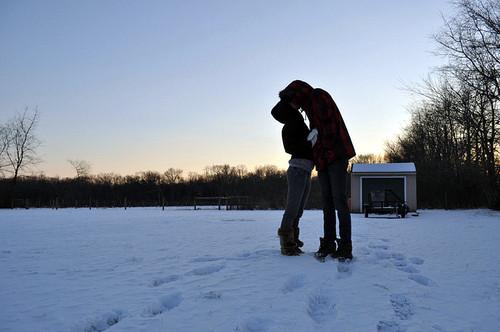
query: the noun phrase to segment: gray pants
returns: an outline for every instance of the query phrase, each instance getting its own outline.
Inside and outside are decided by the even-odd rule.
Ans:
[[[346,194],[347,184],[347,173],[348,159],[335,160],[323,170],[318,172],[319,181],[322,195],[324,222],[324,234],[325,238],[336,239],[336,216],[335,211],[337,211],[339,222],[339,231],[341,240],[351,240],[351,218]]]
[[[311,174],[308,172],[300,168],[290,166],[287,171],[287,180],[288,184],[287,203],[281,225],[281,229],[286,229],[297,228],[310,192],[311,184]]]

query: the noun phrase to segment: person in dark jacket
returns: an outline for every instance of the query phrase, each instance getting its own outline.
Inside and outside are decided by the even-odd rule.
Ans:
[[[349,159],[355,156],[355,151],[345,124],[338,108],[329,93],[324,90],[312,87],[306,82],[296,80],[289,84],[285,89],[280,92],[280,98],[296,108],[300,108],[304,110],[311,124],[311,128],[318,130],[317,141],[313,148],[313,153],[320,184],[323,204],[324,226],[324,237],[320,239],[320,246],[315,255],[319,259],[323,259],[329,255],[340,260],[352,259],[351,220],[346,194],[347,184],[347,169]],[[339,222],[339,232],[340,238],[337,238],[336,227],[336,216],[335,211],[337,211]]]
[[[313,143],[308,138],[310,131],[299,111],[293,108],[288,102],[280,101],[271,111],[272,116],[278,121],[284,124],[282,131],[282,138],[285,151],[291,155],[287,172],[287,181],[288,185],[287,200],[287,204],[278,233],[280,240],[281,254],[290,256],[297,255],[304,252],[299,248],[303,246],[303,242],[299,240],[299,222],[309,195],[311,184],[311,173],[314,167],[312,147]]]

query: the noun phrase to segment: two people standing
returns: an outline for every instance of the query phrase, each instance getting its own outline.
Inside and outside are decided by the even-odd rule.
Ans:
[[[320,246],[315,255],[317,259],[324,259],[329,255],[340,260],[352,259],[351,220],[346,194],[348,161],[356,154],[348,132],[339,110],[329,93],[322,89],[312,87],[306,82],[297,80],[292,82],[283,90],[279,93],[280,101],[272,110],[273,116],[279,121],[285,124],[282,133],[285,151],[292,154],[287,173],[288,186],[287,205],[278,234],[280,238],[281,252],[285,255],[296,255],[302,252],[299,248],[304,244],[298,239],[299,233],[298,224],[310,191],[310,174],[312,170],[311,160],[316,167],[320,184],[323,207],[324,229],[324,237],[320,238]],[[306,127],[299,110],[303,110],[309,119],[311,131]],[[336,210],[339,218],[339,238],[337,238],[336,223]],[[296,180],[300,172],[302,180]],[[312,151],[312,156],[307,152],[310,147]]]

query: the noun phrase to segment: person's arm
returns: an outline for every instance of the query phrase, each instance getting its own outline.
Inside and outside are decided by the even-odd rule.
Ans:
[[[294,154],[301,151],[305,151],[312,148],[311,142],[307,138],[308,132],[306,124],[294,124],[296,123],[287,125],[283,129],[283,141],[284,147],[286,152],[290,154]]]
[[[332,149],[334,145],[337,138],[338,134],[339,121],[337,115],[339,112],[337,107],[334,101],[327,95],[319,93],[316,97],[316,104],[318,111],[319,118],[321,122],[321,127],[319,128],[320,134],[322,138],[322,143],[325,149]]]

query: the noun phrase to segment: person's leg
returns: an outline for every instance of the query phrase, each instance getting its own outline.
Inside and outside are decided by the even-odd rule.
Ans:
[[[332,194],[330,177],[327,169],[318,172],[323,206],[324,232],[324,237],[320,239],[320,246],[318,250],[315,254],[315,257],[320,260],[325,259],[328,255],[335,254],[336,250],[336,245],[335,241],[336,237],[336,225],[335,208]]]
[[[353,258],[352,252],[351,231],[351,218],[346,194],[347,180],[347,173],[348,159],[344,159],[335,161],[328,166],[328,171],[332,186],[332,192],[335,208],[336,208],[339,220],[339,229],[340,239],[337,239],[337,250],[332,256],[340,260],[351,259]]]
[[[318,172],[318,176],[320,185],[321,195],[323,208],[324,232],[324,238],[331,239],[335,240],[336,236],[336,221],[334,199],[332,193],[332,186],[328,168]]]
[[[328,172],[331,185],[331,191],[335,208],[337,212],[339,220],[339,234],[341,239],[347,241],[351,241],[351,218],[348,204],[346,191],[347,185],[347,174],[348,158],[335,161],[328,166]]]
[[[285,211],[283,215],[281,226],[278,230],[278,235],[280,238],[281,253],[284,255],[297,255],[302,252],[297,246],[295,239],[295,234],[294,223],[299,212],[305,185],[305,178],[302,173],[302,169],[294,167],[289,167],[287,171],[288,192],[287,195],[287,203]]]
[[[303,202],[304,189],[306,185],[307,180],[303,173],[308,173],[300,168],[293,167],[289,167],[287,171],[287,176],[288,188],[286,209],[285,210],[280,228],[284,230],[293,228],[297,217],[303,208]]]
[[[303,173],[303,190],[301,199],[296,217],[293,224],[293,227],[296,228],[299,226],[299,221],[303,214],[303,211],[307,202],[310,193],[311,185],[311,177],[310,173],[302,169]]]
[[[304,182],[302,197],[299,205],[299,209],[293,223],[294,235],[294,239],[297,246],[297,250],[300,254],[304,252],[300,249],[304,244],[299,238],[300,232],[299,223],[301,216],[302,218],[304,208],[307,202],[308,197],[310,192],[311,184],[311,174],[302,169]]]

